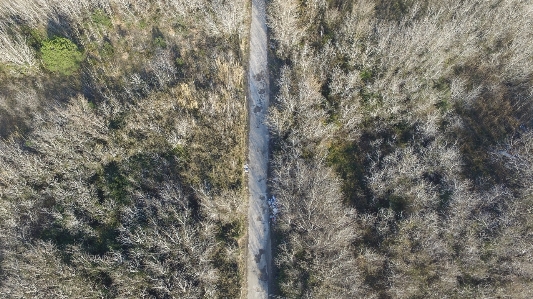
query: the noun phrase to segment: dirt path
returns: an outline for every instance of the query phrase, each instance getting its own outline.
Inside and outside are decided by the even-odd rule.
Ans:
[[[269,139],[268,130],[265,123],[269,102],[269,83],[267,63],[267,34],[265,4],[265,0],[252,0],[252,13],[250,35],[250,54],[248,82],[249,86],[249,133],[248,163],[249,167],[248,180],[249,195],[248,228],[247,284],[248,293],[247,298],[252,299],[267,298],[269,281],[271,270],[271,260],[269,214],[267,199],[267,182]]]

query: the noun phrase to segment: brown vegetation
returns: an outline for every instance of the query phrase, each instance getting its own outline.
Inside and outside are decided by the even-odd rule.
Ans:
[[[0,157],[0,298],[160,298],[239,297],[241,292],[243,235],[246,211],[244,202],[242,173],[246,119],[242,57],[246,43],[246,3],[241,1],[0,1]],[[42,45],[56,37],[65,38],[75,43],[80,52],[63,73],[61,63],[44,65]]]
[[[533,209],[532,63],[532,4],[519,0],[470,1],[364,0],[270,0],[269,7],[273,75],[278,81],[268,123],[272,133],[271,192],[277,197],[281,212],[273,228],[276,234],[274,258],[277,268],[276,286],[282,296],[293,298],[530,298],[533,282]],[[0,1],[0,296],[7,298],[183,298],[242,297],[242,244],[245,228],[242,173],[246,120],[243,60],[246,44],[246,1],[182,1],[68,1],[42,0],[38,1]],[[52,46],[58,37],[72,54],[67,64],[57,60]]]
[[[530,152],[532,118],[531,77],[532,30],[529,21],[533,8],[527,1],[289,1],[272,0],[270,6],[270,23],[274,48],[273,54],[280,70],[276,100],[270,116],[270,124],[274,142],[271,187],[283,210],[275,228],[278,237],[275,259],[279,272],[277,283],[281,295],[289,297],[322,298],[529,298],[533,284],[531,212]]]

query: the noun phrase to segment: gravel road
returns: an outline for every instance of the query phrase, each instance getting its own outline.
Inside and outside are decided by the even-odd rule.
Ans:
[[[269,136],[265,121],[269,103],[269,81],[267,63],[267,36],[265,0],[252,0],[252,13],[250,33],[250,54],[248,82],[249,86],[249,134],[248,162],[249,168],[248,178],[249,198],[248,224],[247,282],[248,299],[268,298],[269,279],[271,275],[271,259],[269,213],[267,201],[267,179],[269,144]]]

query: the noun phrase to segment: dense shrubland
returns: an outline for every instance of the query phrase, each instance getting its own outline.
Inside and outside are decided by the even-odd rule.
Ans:
[[[246,121],[243,60],[247,35],[246,24],[247,4],[243,1],[0,1],[0,250],[0,298],[160,298],[239,297],[241,292],[242,252],[245,217],[242,170]]]
[[[527,1],[308,0],[271,0],[269,4],[273,76],[278,80],[269,120],[272,135],[271,192],[278,197],[282,211],[275,227],[276,291],[289,298],[530,298],[533,275],[532,154],[532,5]],[[243,235],[245,229],[242,170],[246,121],[243,61],[246,44],[246,1],[64,1],[43,0],[37,1],[0,1],[0,296],[7,298],[157,298],[240,297]]]
[[[530,25],[533,7],[528,1],[378,1],[327,1],[271,0],[269,7],[274,72],[279,79],[269,120],[273,139],[271,191],[278,197],[283,211],[275,227],[276,245],[277,286],[281,295],[288,297],[335,298],[529,298],[533,281],[531,164],[532,120],[532,29]]]

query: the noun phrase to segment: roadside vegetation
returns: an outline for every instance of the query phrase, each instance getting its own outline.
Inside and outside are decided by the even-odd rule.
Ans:
[[[280,209],[274,228],[275,292],[287,298],[531,298],[533,281],[533,104],[532,100],[533,4],[520,0],[457,1],[417,0],[270,0],[268,5],[273,93],[268,123],[271,133],[270,189]],[[0,298],[244,298],[244,253],[247,209],[243,173],[246,133],[245,74],[249,3],[242,0],[175,0],[0,1]]]
[[[242,172],[245,154],[246,112],[243,59],[247,50],[247,3],[243,1],[63,1],[46,0],[42,1],[0,1],[0,298],[237,298],[241,296],[246,208]]]
[[[272,0],[269,5],[273,65],[272,74],[278,79],[269,121],[273,143],[271,191],[278,198],[281,213],[275,226],[276,241],[274,255],[278,273],[275,283],[281,296],[291,298],[530,298],[533,283],[532,180],[532,56],[533,50],[531,21],[533,6],[528,1],[476,1],[358,0],[320,1]]]

